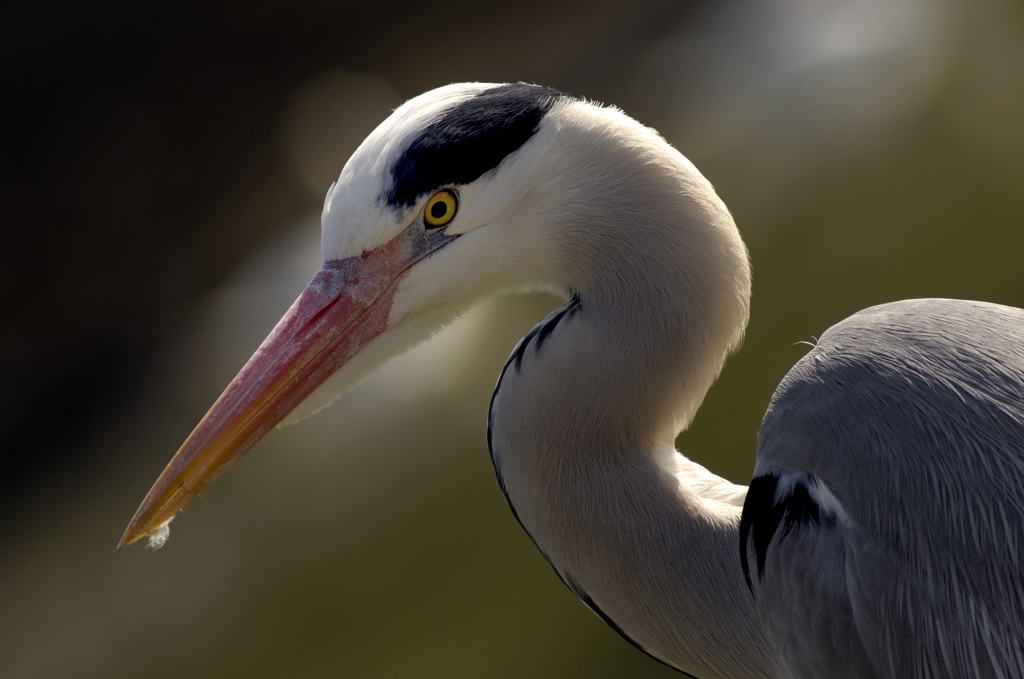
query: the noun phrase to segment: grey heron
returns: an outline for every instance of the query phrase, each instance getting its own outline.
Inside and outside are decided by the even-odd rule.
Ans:
[[[488,414],[487,440],[497,478],[512,511],[565,584],[620,634],[653,657],[697,677],[1024,677],[1024,311],[991,304],[931,299],[868,308],[830,329],[786,377],[771,401],[758,441],[755,474],[749,490],[717,476],[676,452],[673,440],[688,424],[746,327],[751,286],[747,252],[731,216],[705,177],[659,135],[618,111],[533,85],[458,84],[427,92],[397,109],[357,149],[327,194],[322,217],[323,267],[176,454],[141,505],[120,542],[121,547],[155,531],[278,423],[308,415],[487,296],[506,291],[550,290],[567,300],[519,341],[500,374]]]

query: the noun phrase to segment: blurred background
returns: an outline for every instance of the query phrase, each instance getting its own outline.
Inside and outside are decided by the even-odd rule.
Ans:
[[[823,329],[864,306],[914,296],[948,296],[1024,305],[1024,7],[1008,0],[776,0],[445,3],[304,0],[233,3],[220,0],[14,0],[0,4],[0,356],[0,677],[678,677],[626,645],[565,589],[513,519],[493,478],[483,437],[489,392],[516,339],[557,302],[550,297],[491,301],[315,417],[274,433],[179,517],[166,548],[113,550],[128,520],[169,457],[319,266],[318,220],[323,194],[359,141],[401,101],[436,86],[464,80],[537,82],[614,105],[658,130],[701,168],[733,211],[754,260],[753,312],[747,338],[678,445],[684,453],[739,483],[749,478],[760,417],[777,382]]]

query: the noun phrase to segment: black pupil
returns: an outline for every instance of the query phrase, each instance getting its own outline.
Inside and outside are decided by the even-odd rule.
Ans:
[[[440,219],[444,217],[448,211],[448,206],[443,200],[439,200],[432,205],[430,209],[431,218]]]

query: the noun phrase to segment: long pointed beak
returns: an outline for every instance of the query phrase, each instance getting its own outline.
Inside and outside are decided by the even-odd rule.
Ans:
[[[356,257],[326,262],[267,338],[210,409],[165,468],[135,514],[118,545],[119,550],[156,530],[236,461],[359,350],[385,330],[398,282],[412,264],[453,238],[445,235],[430,238],[420,230],[419,237],[410,237],[411,228],[388,243]]]

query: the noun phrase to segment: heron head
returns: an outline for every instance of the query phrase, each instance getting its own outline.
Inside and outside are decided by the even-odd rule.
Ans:
[[[690,275],[711,260],[707,253],[744,251],[728,212],[696,169],[657,135],[616,110],[583,102],[551,89],[525,84],[475,84],[450,85],[418,96],[394,111],[356,150],[327,194],[322,215],[322,268],[174,456],[145,499],[122,538],[122,547],[156,530],[278,423],[294,421],[323,407],[391,357],[420,342],[484,298],[502,290],[546,290],[566,294],[623,284],[625,271]],[[687,269],[676,265],[694,243],[702,250]],[[729,245],[707,241],[707,233],[718,233]],[[666,281],[665,290],[690,287]],[[688,235],[687,224],[700,226]]]
[[[488,294],[501,289],[552,286],[550,249],[523,207],[530,200],[531,186],[544,179],[521,166],[524,147],[533,142],[546,115],[566,97],[557,91],[530,85],[457,84],[430,91],[399,107],[359,146],[327,193],[322,216],[322,250],[324,264],[279,323],[187,439],[147,495],[120,542],[121,548],[155,531],[274,427],[285,420],[294,421],[328,404],[388,359],[428,337]]]
[[[369,306],[381,330],[287,416],[288,423],[320,409],[392,356],[425,339],[484,298],[501,291],[526,288],[561,291],[556,250],[541,211],[548,200],[542,188],[553,168],[538,159],[544,155],[546,117],[561,104],[576,101],[554,90],[526,84],[502,85],[472,83],[446,86],[418,96],[397,109],[359,146],[327,193],[322,216],[322,253],[325,264],[318,277],[343,268],[342,292],[376,300]]]

